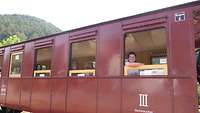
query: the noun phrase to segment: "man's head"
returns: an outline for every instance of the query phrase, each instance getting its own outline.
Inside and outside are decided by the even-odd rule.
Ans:
[[[128,62],[130,63],[134,63],[136,60],[136,54],[133,52],[129,52],[128,57]]]

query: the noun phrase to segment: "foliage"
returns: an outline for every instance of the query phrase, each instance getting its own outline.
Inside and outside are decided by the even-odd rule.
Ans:
[[[200,97],[200,84],[198,84],[197,87],[197,92]]]
[[[17,43],[22,41],[23,40],[16,35],[12,35],[14,36],[9,36],[9,37],[2,40],[0,40],[0,46],[4,46]]]
[[[16,15],[0,15],[0,39],[3,39],[13,35],[17,35],[19,37],[23,40],[25,40],[40,37],[56,33],[61,31],[61,30],[50,23],[47,22],[41,19],[35,17],[24,15],[18,15],[14,14]]]

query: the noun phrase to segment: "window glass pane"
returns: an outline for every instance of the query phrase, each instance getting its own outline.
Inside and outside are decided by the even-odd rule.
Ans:
[[[10,62],[11,60],[10,67],[10,77],[20,77],[21,75],[20,76],[21,72],[22,58],[22,52],[18,53],[13,53],[11,54],[11,58]]]
[[[74,76],[94,76],[95,72],[96,58],[96,40],[87,40],[89,41],[84,41],[72,43],[71,46],[71,52],[70,69],[75,71],[70,71],[70,76],[76,75]],[[71,72],[73,73],[72,75]],[[80,71],[77,71],[78,70]]]
[[[51,71],[50,72],[51,68],[51,62],[52,48],[50,47],[48,48],[37,49],[35,53],[36,58],[35,59],[35,65],[34,76],[37,77],[47,77],[49,76]]]
[[[197,79],[200,84],[200,32],[197,32],[195,35],[195,45],[196,59],[196,69],[197,71],[196,70],[197,74]],[[197,86],[200,87],[200,85]]]
[[[148,30],[139,32],[127,33],[125,35],[125,63],[124,74],[127,75],[167,75],[167,57],[166,38],[166,32],[164,28],[160,28],[158,29]]]

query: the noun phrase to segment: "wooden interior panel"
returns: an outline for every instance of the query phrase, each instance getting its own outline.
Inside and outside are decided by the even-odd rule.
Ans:
[[[125,39],[125,43],[126,49],[125,47],[126,51],[125,49],[126,53],[128,51],[132,51],[136,52],[140,51],[144,51],[159,50],[166,49],[166,33],[164,28],[159,28],[161,29],[156,29],[152,30],[144,31],[132,33],[127,33]]]

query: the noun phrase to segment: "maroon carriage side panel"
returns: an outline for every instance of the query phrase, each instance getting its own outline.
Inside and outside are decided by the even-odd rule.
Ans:
[[[195,53],[194,38],[194,32],[199,32],[199,26],[193,24],[193,10],[200,10],[200,2],[198,1],[179,6],[156,11],[116,20],[85,27],[47,36],[46,38],[36,39],[9,46],[3,47],[3,61],[2,76],[0,82],[0,104],[5,107],[30,111],[34,113],[138,113],[142,111],[147,111],[155,113],[197,113],[196,75]],[[123,77],[124,55],[124,33],[148,30],[161,27],[166,29],[167,43],[168,76],[153,77],[155,76],[141,77]],[[93,39],[96,38],[96,76],[91,77],[68,77],[70,53],[70,43],[86,40]],[[35,55],[35,49],[49,47],[52,46],[51,72],[51,76],[44,78],[34,78],[33,76]],[[21,78],[9,78],[10,58],[10,53],[21,50],[23,51],[22,71]],[[175,21],[175,17],[176,13],[185,13],[185,20],[180,22]]]

